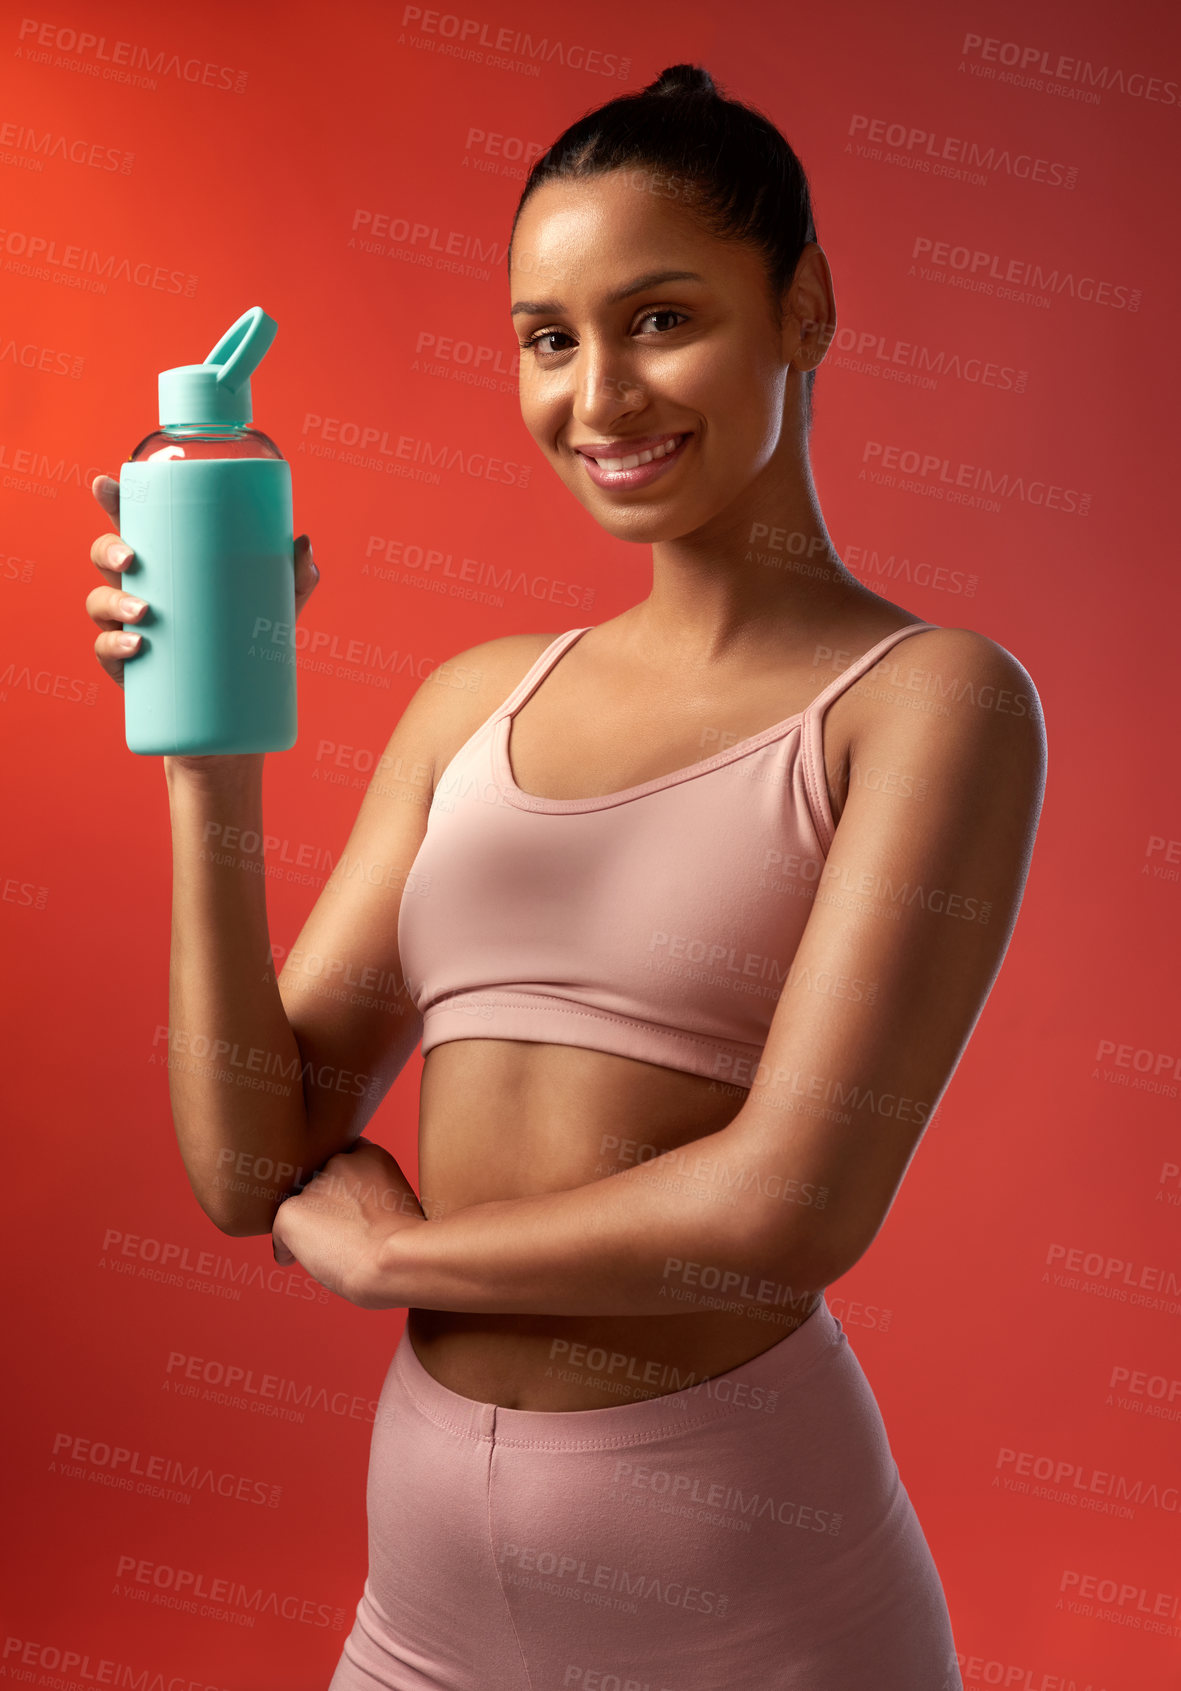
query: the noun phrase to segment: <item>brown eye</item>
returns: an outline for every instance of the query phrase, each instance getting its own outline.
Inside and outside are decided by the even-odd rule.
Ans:
[[[556,355],[565,349],[552,346],[543,347],[543,342],[552,342],[555,338],[562,339],[572,343],[572,338],[566,331],[553,327],[537,330],[525,340],[518,342],[522,350],[533,350],[535,354],[543,354]],[[637,326],[655,318],[674,318],[682,322],[688,320],[687,314],[674,308],[653,308],[646,312],[637,322]],[[676,327],[675,323],[669,327]],[[656,331],[660,333],[668,331]]]
[[[687,321],[687,315],[672,308],[657,308],[646,313],[640,321],[645,322],[650,319],[659,317],[666,318],[674,317]]]
[[[520,343],[522,349],[533,349],[536,353],[542,341],[551,339],[556,336],[561,338],[570,339],[566,332],[555,328],[537,330],[525,341]],[[548,351],[554,351],[551,347]]]

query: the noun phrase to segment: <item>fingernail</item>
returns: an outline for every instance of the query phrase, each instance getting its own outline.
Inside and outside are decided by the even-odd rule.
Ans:
[[[109,560],[114,566],[122,563],[133,555],[133,549],[121,541],[111,546],[108,553]]]
[[[138,632],[121,633],[117,638],[116,643],[119,649],[126,651],[134,650],[139,644],[141,636]]]
[[[119,601],[119,612],[122,619],[129,620],[142,612],[146,607],[146,602],[132,596],[122,596]]]

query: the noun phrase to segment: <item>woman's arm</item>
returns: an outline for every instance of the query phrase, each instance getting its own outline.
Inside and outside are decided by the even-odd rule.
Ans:
[[[233,1236],[268,1231],[281,1198],[360,1132],[418,1041],[420,1024],[402,985],[396,950],[396,917],[407,871],[423,835],[431,765],[426,763],[426,804],[387,799],[378,774],[371,783],[343,854],[322,892],[291,957],[306,955],[305,935],[358,976],[372,964],[380,967],[392,1005],[382,1016],[379,1038],[373,1014],[354,1017],[335,1007],[316,1015],[316,982],[302,980],[297,967],[276,979],[267,919],[261,756],[211,761],[208,773],[190,764],[166,765],[173,848],[172,915],[168,1027],[156,1036],[167,1051],[172,1114],[182,1158],[197,1201],[220,1229]],[[424,757],[429,697],[413,697],[388,745],[387,756]],[[389,861],[388,884],[376,889],[342,877],[341,863],[380,854]],[[301,1032],[301,1011],[307,1012],[308,1037]]]
[[[275,1226],[279,1243],[324,1283],[367,1308],[410,1306],[455,1311],[578,1315],[695,1312],[727,1301],[787,1309],[848,1271],[872,1244],[987,1000],[1016,923],[1041,808],[1046,756],[1040,704],[1027,672],[1003,648],[969,630],[941,629],[912,636],[899,667],[916,678],[875,703],[852,754],[856,766],[896,773],[896,781],[853,782],[757,1073],[742,1109],[725,1128],[662,1157],[573,1190],[481,1204],[423,1222],[383,1195],[380,1168],[349,1171],[350,1157],[331,1159],[320,1194],[314,1186],[284,1204]]]

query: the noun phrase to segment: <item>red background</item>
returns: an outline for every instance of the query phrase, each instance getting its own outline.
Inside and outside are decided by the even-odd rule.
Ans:
[[[1176,1553],[1181,1405],[1177,960],[1181,836],[1176,770],[1175,379],[1180,28],[1163,6],[873,3],[556,7],[515,0],[405,22],[398,5],[106,5],[2,23],[0,438],[5,985],[8,1287],[5,1455],[19,1518],[3,1583],[0,1677],[95,1674],[103,1659],[187,1685],[309,1691],[327,1684],[364,1580],[368,1420],[404,1315],[358,1311],[272,1262],[269,1241],[220,1236],[190,1197],[173,1138],[158,1029],[167,1022],[170,838],[161,766],[124,749],[121,700],[92,657],[90,542],[108,526],[88,489],[155,425],[155,372],[203,356],[243,309],[261,303],[281,327],[254,385],[255,418],[292,461],[297,532],[310,532],[324,577],[302,621],[299,744],[267,764],[270,933],[282,957],[349,832],[371,764],[426,669],[485,638],[603,621],[648,592],[650,555],[605,536],[547,472],[519,418],[503,249],[529,158],[585,110],[691,59],[779,124],[809,171],[843,329],[816,383],[815,474],[831,532],[852,569],[924,619],[984,631],[1024,662],[1042,695],[1050,749],[1046,806],[1020,921],[997,987],[881,1238],[829,1297],[868,1373],[947,1590],[966,1685],[1158,1691],[1181,1684],[1181,1567]],[[319,418],[515,462],[517,485],[448,468],[421,480],[354,462]],[[288,1610],[244,1626],[167,1607],[120,1559],[261,1587]],[[180,1358],[255,1371],[243,1401],[265,1405],[264,1374],[311,1389],[302,1423],[175,1392]],[[231,1494],[178,1485],[170,1497],[113,1485],[111,1447],[210,1474]],[[415,1174],[416,1053],[370,1129]],[[965,462],[1009,481],[989,507],[951,504],[947,480]],[[871,479],[888,446],[949,463],[911,486]],[[979,149],[967,179],[935,168],[971,142]],[[368,215],[388,217],[396,239],[362,245]],[[1004,295],[1012,260],[1042,273]]]

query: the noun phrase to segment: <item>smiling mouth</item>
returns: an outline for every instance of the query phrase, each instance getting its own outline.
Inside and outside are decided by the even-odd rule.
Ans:
[[[613,472],[632,469],[660,459],[674,452],[687,436],[683,433],[668,436],[662,443],[625,455],[621,452],[597,454],[591,453],[583,449],[577,449],[582,456],[589,458],[602,469]]]
[[[634,490],[640,490],[665,477],[673,474],[695,439],[693,430],[661,437],[649,436],[643,445],[626,452],[616,446],[614,456],[607,447],[600,452],[593,452],[584,447],[575,449],[587,476],[597,488],[605,492],[625,495]]]

